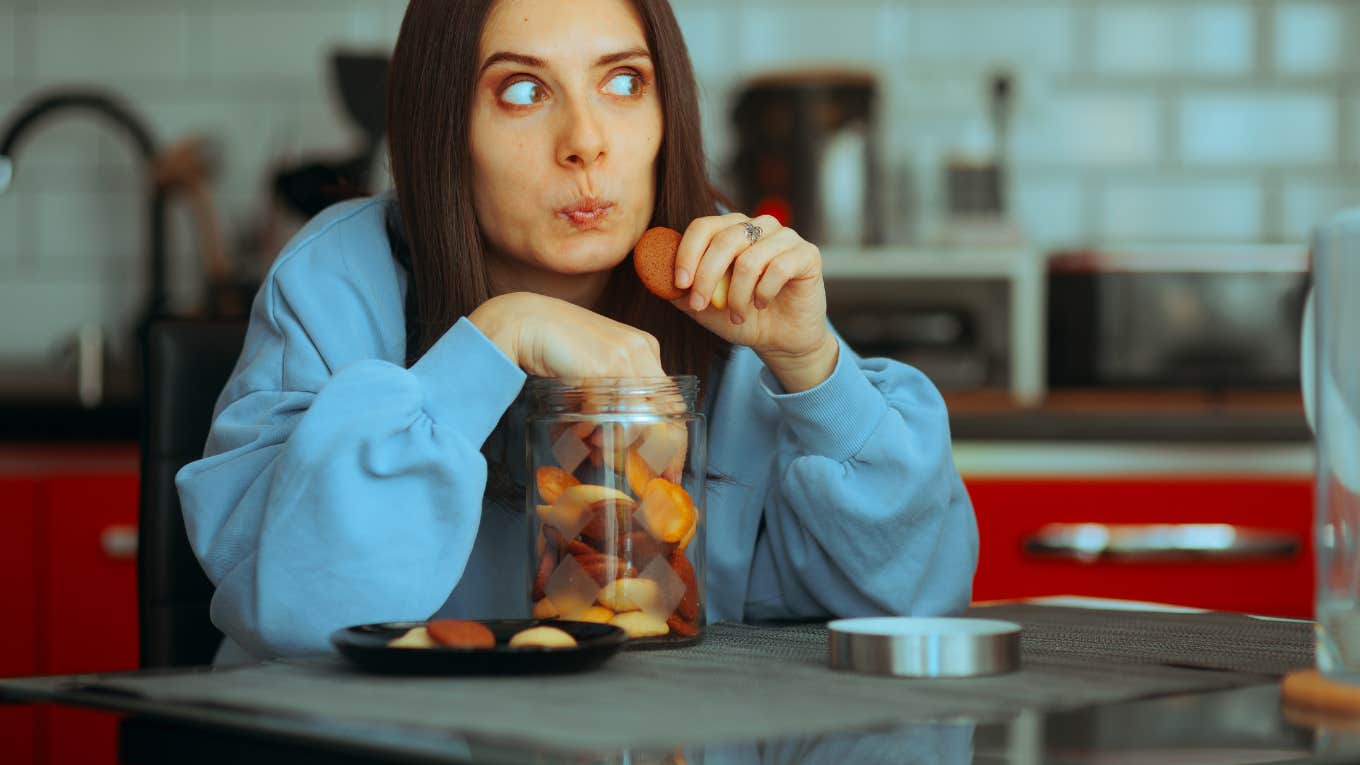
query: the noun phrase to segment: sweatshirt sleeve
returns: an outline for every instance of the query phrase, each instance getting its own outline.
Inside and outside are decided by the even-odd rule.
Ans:
[[[812,618],[882,615],[936,615],[961,611],[969,602],[978,549],[977,531],[971,503],[953,462],[946,407],[934,385],[916,369],[888,359],[859,359],[842,341],[836,370],[818,388],[786,395],[768,369],[762,369],[759,380],[780,414],[774,470],[757,539],[746,606],[747,619]]]
[[[287,282],[272,274],[256,304],[242,357],[220,399],[203,459],[185,466],[176,477],[191,545],[216,589],[210,610],[214,624],[256,657],[325,652],[332,630],[355,623],[426,618],[443,604],[461,577],[478,531],[487,469],[480,447],[518,394],[526,376],[466,319],[461,319],[410,369],[386,360],[373,306],[363,303],[363,286],[331,290],[325,280]]]

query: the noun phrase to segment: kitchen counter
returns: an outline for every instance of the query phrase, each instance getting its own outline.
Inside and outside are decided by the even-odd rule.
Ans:
[[[140,404],[133,403],[108,404],[90,410],[74,404],[54,403],[0,403],[0,441],[33,442],[64,442],[87,441],[96,442],[137,441],[140,433],[142,416]]]
[[[1216,394],[1190,391],[1052,391],[1039,407],[1017,407],[1009,392],[1002,390],[945,392],[954,440],[1196,443],[1200,442],[1305,443],[1312,440],[1297,393],[1275,392],[1236,392]],[[115,403],[89,410],[72,404],[44,403],[0,404],[0,441],[137,441],[141,426],[141,408],[137,403]]]
[[[1300,397],[1297,392],[1253,391],[1213,392],[1173,391],[1051,391],[1041,406],[1029,408],[1017,407],[1005,391],[976,391],[946,392],[945,397],[950,412],[951,430],[954,440],[1200,443],[1306,443],[1312,441]]]

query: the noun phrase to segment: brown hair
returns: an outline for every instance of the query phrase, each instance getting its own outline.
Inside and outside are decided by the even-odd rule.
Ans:
[[[469,137],[481,33],[494,0],[410,0],[390,66],[388,93],[388,142],[397,203],[388,213],[388,231],[396,258],[409,270],[406,314],[408,365],[418,359],[455,323],[493,295],[482,237],[474,215]],[[654,64],[663,117],[663,135],[656,166],[655,204],[651,224],[683,230],[694,218],[715,214],[720,197],[708,181],[700,128],[696,81],[683,37],[667,0],[632,0],[641,17]],[[614,271],[595,311],[654,334],[661,342],[663,368],[670,374],[706,375],[713,360],[726,353],[728,344],[643,288],[627,258]]]

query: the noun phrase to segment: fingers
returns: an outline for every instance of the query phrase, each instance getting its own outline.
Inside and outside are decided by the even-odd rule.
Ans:
[[[756,309],[762,310],[772,302],[790,281],[820,271],[820,252],[815,248],[795,245],[770,262],[765,269],[755,288],[752,298],[752,303]]]
[[[771,236],[780,229],[778,221],[767,215],[751,221],[744,216],[732,219],[722,215],[727,225],[712,233],[707,246],[700,257],[693,273],[693,282],[691,287],[690,306],[694,311],[702,311],[712,302],[726,303],[714,299],[720,283],[737,257],[753,245],[745,227],[748,222],[761,227],[764,236]],[[710,231],[706,226],[702,232],[709,235]],[[683,250],[686,243],[683,238],[681,246]]]
[[[780,229],[772,235],[763,237],[756,243],[740,253],[733,265],[727,303],[731,322],[740,324],[756,310],[763,310],[770,300],[758,301],[755,289],[770,266],[780,261],[799,240],[790,229]]]
[[[664,376],[660,356],[660,346],[658,341],[652,334],[620,324],[622,336],[615,342],[609,344],[611,351],[607,356],[607,367],[600,370],[599,377],[655,377]]]
[[[720,216],[707,216],[693,220],[683,234],[676,258],[675,287],[688,290],[692,285],[700,259],[708,248],[714,236],[723,229],[746,220],[746,216],[739,213],[730,213]]]

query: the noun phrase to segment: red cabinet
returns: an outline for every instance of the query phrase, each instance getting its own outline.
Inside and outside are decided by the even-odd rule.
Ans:
[[[4,614],[4,629],[0,631],[0,676],[23,676],[38,673],[36,535],[37,481],[26,477],[0,477],[0,541],[4,547],[0,554],[0,613]],[[37,709],[25,706],[0,706],[0,738],[9,761],[26,764],[36,761],[35,732],[37,723]]]
[[[7,616],[0,659],[0,676],[61,674],[132,669],[137,667],[136,532],[138,493],[137,452],[132,446],[84,448],[0,448],[0,539],[10,543],[0,558],[0,575],[8,585],[0,588],[0,604]],[[114,765],[116,761],[116,715],[50,706],[0,706],[0,736],[7,763]]]
[[[113,473],[54,476],[45,482],[46,507],[38,520],[45,563],[45,592],[40,608],[45,629],[43,668],[48,675],[137,668],[136,528],[138,493],[138,475]]]
[[[975,601],[1050,595],[1079,595],[1141,600],[1308,619],[1313,614],[1312,481],[1308,476],[1247,477],[1036,478],[992,477],[965,479],[976,512],[981,545],[979,565],[974,584]],[[1032,552],[1029,543],[1044,525],[1057,522],[1103,524],[1222,524],[1263,531],[1296,541],[1297,549],[1291,556],[1267,555],[1245,560],[1191,559],[1096,559],[1087,561]]]

